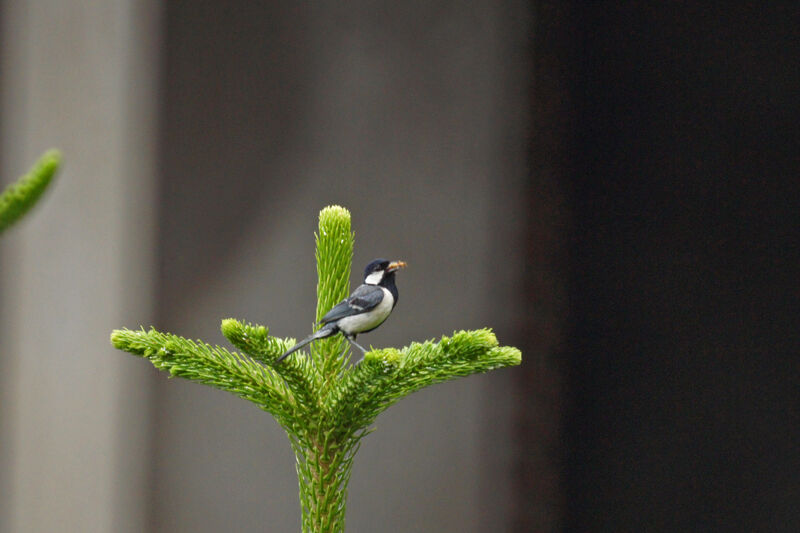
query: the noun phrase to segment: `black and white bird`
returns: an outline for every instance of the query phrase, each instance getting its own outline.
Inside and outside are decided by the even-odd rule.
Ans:
[[[275,361],[277,363],[311,342],[340,333],[352,344],[366,354],[366,350],[355,341],[357,335],[374,330],[386,320],[398,302],[398,292],[395,282],[395,272],[407,264],[402,261],[390,261],[383,259],[375,259],[366,266],[364,273],[364,283],[355,289],[350,296],[335,306],[323,316],[319,323],[323,326],[313,334],[295,345]]]

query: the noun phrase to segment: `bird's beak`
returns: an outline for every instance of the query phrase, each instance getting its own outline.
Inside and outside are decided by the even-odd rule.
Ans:
[[[390,263],[386,269],[386,272],[390,273],[395,271],[401,268],[405,268],[407,265],[407,263],[403,261],[394,261]]]

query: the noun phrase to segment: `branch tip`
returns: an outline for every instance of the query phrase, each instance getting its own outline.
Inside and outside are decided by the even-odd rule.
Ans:
[[[52,149],[44,153],[27,173],[0,192],[0,232],[9,227],[25,215],[37,202],[48,187],[60,165],[61,154],[58,150]]]

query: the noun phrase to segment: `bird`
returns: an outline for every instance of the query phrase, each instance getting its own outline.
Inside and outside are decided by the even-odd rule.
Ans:
[[[398,302],[398,292],[395,282],[395,272],[408,265],[403,261],[389,261],[381,258],[371,261],[364,269],[364,282],[347,297],[327,312],[318,323],[321,327],[314,333],[296,344],[274,362],[278,363],[310,342],[340,333],[352,344],[366,354],[366,350],[354,340],[358,334],[374,330],[386,320]]]

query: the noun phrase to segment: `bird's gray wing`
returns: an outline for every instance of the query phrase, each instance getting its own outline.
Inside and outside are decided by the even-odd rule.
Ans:
[[[384,297],[384,291],[378,286],[362,284],[349,297],[338,304],[322,317],[319,323],[326,324],[344,317],[362,313],[371,310],[381,302]]]

